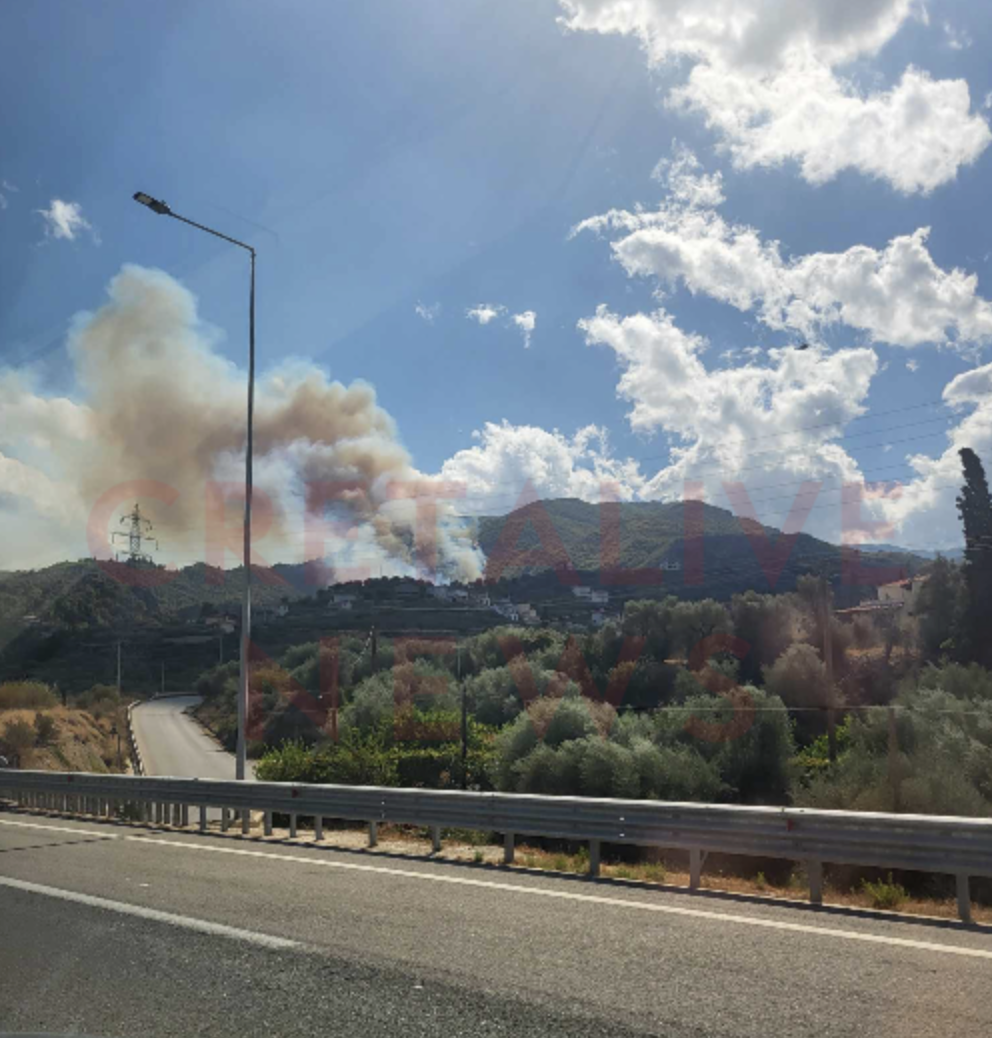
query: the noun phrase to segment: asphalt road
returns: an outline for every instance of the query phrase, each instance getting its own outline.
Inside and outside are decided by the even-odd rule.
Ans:
[[[201,701],[199,696],[190,695],[150,701],[136,707],[132,715],[132,722],[146,775],[230,779],[235,779],[235,757],[219,746],[185,710]]]
[[[800,1036],[816,1035],[902,1037],[992,1034],[992,929],[850,911],[819,909],[500,869],[233,836],[158,832],[131,825],[70,820],[0,812],[0,1029],[105,1035],[273,1035],[537,1035]]]

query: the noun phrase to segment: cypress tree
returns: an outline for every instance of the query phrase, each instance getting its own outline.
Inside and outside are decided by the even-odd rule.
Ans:
[[[965,547],[964,575],[967,592],[967,610],[965,621],[966,648],[970,658],[986,665],[992,665],[992,500],[983,466],[976,453],[968,447],[959,451],[962,462],[965,482],[957,499],[957,507],[964,527]]]

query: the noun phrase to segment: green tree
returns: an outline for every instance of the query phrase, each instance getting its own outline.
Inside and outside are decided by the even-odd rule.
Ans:
[[[966,608],[965,589],[960,567],[939,555],[930,570],[928,579],[921,585],[915,611],[919,619],[919,631],[921,647],[926,658],[933,661],[945,656],[956,659],[960,646],[961,626]]]
[[[749,651],[740,661],[740,677],[746,682],[759,681],[764,668],[772,665],[796,638],[799,622],[799,617],[794,595],[767,595],[749,591],[741,595],[735,595],[732,600],[731,611],[735,635],[746,643]]]
[[[984,469],[978,455],[968,447],[959,451],[962,462],[965,482],[957,499],[957,506],[964,527],[965,547],[964,579],[967,591],[967,611],[964,625],[968,656],[985,665],[992,664],[992,501]]]
[[[828,683],[826,668],[818,652],[810,644],[798,643],[792,645],[765,673],[765,683],[769,693],[780,698],[786,706],[797,710],[796,728],[801,740],[805,742],[822,731],[826,723],[826,708],[835,704],[834,700],[835,694]]]

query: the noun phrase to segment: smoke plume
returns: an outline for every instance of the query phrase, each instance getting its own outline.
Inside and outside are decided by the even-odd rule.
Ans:
[[[246,377],[216,351],[216,335],[199,321],[193,294],[163,272],[127,265],[109,284],[109,301],[96,312],[76,318],[68,342],[81,402],[34,393],[18,372],[0,374],[0,404],[10,418],[0,431],[0,448],[16,448],[16,459],[0,454],[1,489],[49,520],[78,528],[100,512],[98,503],[118,496],[112,524],[134,503],[121,485],[133,480],[158,489],[137,498],[172,558],[183,563],[206,557],[223,544],[226,564],[234,563],[244,490],[243,464],[246,441]],[[481,557],[455,510],[452,490],[416,470],[398,437],[394,419],[377,403],[374,388],[360,381],[346,387],[310,363],[290,362],[258,379],[255,418],[255,470],[258,561],[304,561],[320,555],[339,574],[437,570],[445,575],[469,579],[479,576]],[[106,528],[97,532],[106,549]]]

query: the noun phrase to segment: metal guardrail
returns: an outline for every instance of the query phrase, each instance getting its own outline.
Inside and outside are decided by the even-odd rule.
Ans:
[[[136,700],[128,704],[126,715],[126,722],[129,753],[132,769],[136,776],[140,776],[144,775],[144,768],[137,740],[134,732],[133,723],[133,711],[136,706],[140,705],[141,701]]]
[[[0,769],[0,793],[23,807],[104,816],[124,811],[140,821],[186,826],[190,807],[199,808],[199,829],[207,828],[207,807],[222,808],[222,829],[230,826],[232,813],[240,815],[242,833],[250,832],[250,811],[264,811],[264,833],[271,836],[273,813],[289,815],[291,838],[296,836],[298,818],[313,818],[315,840],[322,840],[324,818],[367,822],[370,846],[376,845],[378,825],[385,821],[430,827],[435,850],[439,850],[442,827],[503,832],[505,841],[504,860],[512,863],[515,835],[555,837],[590,844],[590,875],[598,876],[601,843],[640,845],[689,851],[691,889],[698,889],[703,861],[709,852],[789,859],[807,864],[811,902],[822,903],[823,862],[952,874],[956,877],[959,914],[965,922],[971,919],[969,876],[992,876],[992,819],[811,810],[803,809],[405,789],[27,771]]]

